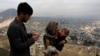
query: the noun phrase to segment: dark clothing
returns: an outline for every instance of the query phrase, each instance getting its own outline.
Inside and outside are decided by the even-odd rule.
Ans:
[[[68,41],[64,39],[66,38],[64,37],[62,37],[58,36],[58,38],[54,41],[56,42],[55,45],[56,49],[60,51],[63,49],[64,45],[65,44],[58,44],[63,40],[67,41],[66,42]]]
[[[28,34],[27,32],[24,24],[17,21],[16,17],[15,19],[10,25],[7,32],[8,37],[10,44],[11,51],[10,52],[10,56],[30,56],[30,51],[29,46],[33,44],[35,42],[33,38],[32,39],[32,34]]]
[[[45,34],[43,37],[44,45],[46,50],[48,47],[49,46],[54,46],[55,44],[55,36],[49,34]],[[54,54],[54,53],[50,51],[49,54],[48,52],[46,56],[55,56],[59,54]]]
[[[45,49],[46,49],[48,45],[55,46],[57,50],[61,51],[63,49],[64,45],[65,44],[58,44],[63,40],[65,40],[67,43],[67,40],[65,38],[67,37],[63,37],[57,36],[59,37],[55,38],[56,37],[48,34],[45,34],[43,38]],[[48,42],[49,42],[49,43],[48,44]]]
[[[45,48],[47,48],[48,45],[54,46],[55,44],[54,40],[55,42],[55,36],[47,34],[45,34],[43,38],[43,40]],[[48,42],[50,43],[47,43]]]

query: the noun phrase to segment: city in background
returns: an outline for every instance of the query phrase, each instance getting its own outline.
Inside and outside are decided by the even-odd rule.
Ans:
[[[13,21],[17,14],[16,9],[19,2],[25,1],[27,2],[33,7],[34,11],[34,12],[29,22],[25,23],[26,27],[28,32],[39,32],[41,35],[39,39],[35,44],[30,47],[31,53],[32,56],[43,56],[43,53],[42,53],[44,49],[43,40],[43,36],[45,33],[45,28],[47,25],[49,21],[57,21],[59,24],[59,28],[63,27],[67,27],[70,31],[70,33],[68,37],[66,39],[69,41],[65,45],[62,52],[61,51],[60,56],[100,56],[100,11],[99,5],[100,7],[100,1],[98,0],[73,0],[75,1],[71,0],[47,0],[49,1],[43,0],[44,1],[38,0],[23,0],[21,1],[17,0],[16,1],[10,0],[9,1],[5,0],[0,0],[0,32],[0,56],[9,56],[9,54],[10,48],[8,39],[6,35],[9,24]],[[9,3],[11,3],[12,2],[11,6]],[[13,4],[15,5],[12,5]]]

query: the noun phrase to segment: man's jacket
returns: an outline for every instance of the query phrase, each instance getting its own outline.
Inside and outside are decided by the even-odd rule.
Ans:
[[[22,23],[18,22],[16,18],[15,19],[9,26],[7,33],[8,38],[10,43],[10,47],[11,51],[10,52],[10,56],[30,56],[30,53],[29,46],[33,44],[34,43],[34,39],[32,39],[32,34],[28,34],[26,31],[25,25]]]

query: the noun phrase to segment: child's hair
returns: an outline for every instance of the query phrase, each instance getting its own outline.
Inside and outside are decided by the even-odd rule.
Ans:
[[[45,30],[45,31],[47,34],[54,35],[56,34],[58,27],[58,22],[51,21],[51,23],[50,21]]]
[[[66,28],[62,28],[61,30],[63,30],[65,34],[66,37],[68,35],[70,31]]]

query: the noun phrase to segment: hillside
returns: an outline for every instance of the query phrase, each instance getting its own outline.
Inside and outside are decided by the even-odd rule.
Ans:
[[[5,10],[1,12],[0,13],[0,22],[7,20],[9,18],[15,17],[17,14],[16,9],[11,8],[6,10]]]
[[[62,56],[92,56],[99,55],[100,56],[100,49],[98,48],[96,48],[92,46],[89,47],[85,46],[77,45],[65,44],[65,45],[62,51],[59,55]],[[0,36],[0,55],[3,56],[9,56],[9,43],[7,38],[5,37],[7,36]],[[37,44],[33,44],[35,45],[31,46],[31,54],[33,54],[35,56],[40,55],[38,56],[43,56],[43,52],[42,54],[43,50],[44,49],[39,49],[39,47],[37,47]],[[1,38],[2,37],[4,38]],[[33,49],[33,50],[32,51],[32,49]],[[38,51],[38,52],[37,53],[37,51]]]
[[[67,27],[70,31],[70,33],[68,37],[67,38],[68,42],[65,46],[63,50],[60,54],[60,56],[96,56],[94,55],[100,56],[100,32],[99,34],[100,30],[100,19],[96,18],[86,17],[88,18],[80,18],[82,19],[78,18],[79,19],[73,18],[67,18],[59,17],[61,18],[57,17],[31,17],[31,19],[26,23],[25,24],[26,27],[28,32],[37,32],[39,33],[41,37],[40,38],[36,43],[35,45],[31,46],[31,54],[33,54],[35,56],[43,56],[43,52],[42,54],[43,49],[40,48],[43,48],[43,44],[42,37],[45,32],[45,28],[47,25],[49,21],[57,21],[59,24],[59,28],[63,27]],[[13,9],[8,9],[8,10],[1,12],[0,13],[0,56],[2,55],[3,56],[8,56],[9,54],[9,43],[7,38],[6,35],[8,27],[8,25],[12,22],[14,18],[13,17],[17,14],[15,14],[16,12],[15,11],[17,10]],[[10,15],[7,15],[8,14]],[[40,44],[37,44],[38,43]]]

